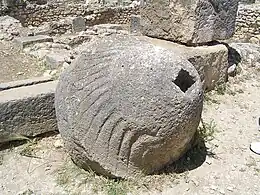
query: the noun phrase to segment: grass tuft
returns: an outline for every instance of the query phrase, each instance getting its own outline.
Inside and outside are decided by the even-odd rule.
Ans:
[[[216,123],[212,120],[208,123],[203,121],[203,119],[201,119],[201,122],[197,132],[199,137],[205,141],[212,141],[214,139],[214,135],[217,131]]]

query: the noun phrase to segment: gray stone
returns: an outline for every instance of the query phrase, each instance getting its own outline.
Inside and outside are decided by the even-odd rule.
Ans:
[[[130,33],[135,34],[141,34],[141,19],[140,15],[131,15],[130,22]]]
[[[149,0],[147,4],[141,11],[143,34],[148,36],[189,44],[194,44],[210,42],[216,40],[228,39],[233,35],[235,28],[235,22],[238,6],[238,0],[184,0]]]
[[[228,50],[226,46],[221,44],[217,44],[219,45],[208,46],[204,46],[193,48],[186,47],[188,56],[186,56],[191,63],[192,63],[199,73],[205,90],[208,91],[213,90],[215,87],[225,83],[227,80],[227,72],[229,64],[228,59]]]
[[[255,0],[240,0],[238,1],[244,4],[252,4],[256,2]]]
[[[228,45],[234,50],[232,57],[231,55],[232,61],[233,62],[237,64],[238,64],[244,68],[257,67],[257,69],[260,68],[260,45],[248,43],[232,43]]]
[[[47,76],[49,77],[37,77],[29,79],[21,80],[14,81],[6,83],[0,83],[0,91],[9,89],[14,88],[25,86],[33,85],[46,82],[54,80],[51,78],[53,77]]]
[[[54,94],[56,86],[56,80],[51,82],[43,83],[34,85],[16,88],[5,90],[0,92],[0,131],[5,134],[16,134],[28,136],[33,136],[52,131],[57,131],[57,125],[54,106]]]
[[[201,82],[198,74],[194,67],[188,61],[166,49],[152,44],[135,36],[113,35],[92,43],[65,71],[60,78],[56,93],[55,104],[59,130],[65,142],[65,146],[76,164],[85,169],[89,168],[101,174],[111,177],[132,177],[139,173],[149,174],[180,158],[189,147],[200,120],[203,101],[203,92]]]
[[[85,34],[81,33],[83,34],[71,35],[65,35],[59,38],[59,42],[67,45],[71,47],[76,47],[74,46],[80,45],[85,42],[89,42],[91,40],[92,36],[87,34]]]
[[[203,88],[207,91],[214,89],[216,85],[221,85],[227,81],[227,70],[229,66],[228,57],[228,50],[226,46],[222,44],[218,44],[209,46],[204,46],[190,47],[183,45],[171,42],[152,38],[142,37],[153,44],[164,48],[170,50],[174,53],[182,56],[194,65],[200,76],[201,80],[203,84]]]
[[[113,29],[116,30],[123,30],[123,29],[122,25],[118,24],[98,24],[100,25],[96,25],[95,24],[94,29],[99,30]]]
[[[236,74],[237,65],[235,64],[234,64],[228,68],[228,75],[234,77]]]
[[[72,19],[72,32],[78,32],[85,31],[86,29],[86,23],[84,18],[82,17],[76,17]]]
[[[22,26],[19,20],[16,19],[10,16],[0,16],[0,27],[4,29],[9,28],[12,26],[12,27],[16,26],[14,27],[22,27]]]
[[[56,69],[62,66],[65,61],[65,59],[69,57],[69,55],[70,55],[68,51],[63,51],[65,52],[53,53],[48,53],[45,57],[46,66],[51,69]]]
[[[41,26],[40,26],[34,30],[33,34],[36,35],[49,35],[51,32],[51,28],[50,24],[47,23],[45,24]]]
[[[22,37],[14,39],[14,42],[22,48],[22,49],[26,47],[27,46],[37,43],[49,42],[53,42],[53,38],[49,36],[45,35],[35,35],[37,36],[32,36]]]

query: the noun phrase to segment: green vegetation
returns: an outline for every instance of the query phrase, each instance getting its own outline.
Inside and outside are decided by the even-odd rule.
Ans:
[[[212,141],[214,139],[214,135],[217,131],[216,124],[214,121],[215,120],[212,120],[208,123],[203,121],[203,119],[201,119],[201,123],[199,127],[198,128],[198,132],[197,132],[199,137],[205,141]]]
[[[55,172],[57,184],[61,186],[66,190],[68,194],[78,194],[82,193],[91,194],[121,195],[125,195],[130,192],[134,194],[139,194],[136,192],[144,191],[148,192],[149,190],[162,191],[163,187],[173,185],[175,185],[177,181],[178,176],[175,172],[168,173],[164,173],[147,176],[137,175],[135,178],[126,180],[120,179],[110,179],[96,174],[92,171],[86,171],[78,167],[69,159],[64,163],[62,167]]]

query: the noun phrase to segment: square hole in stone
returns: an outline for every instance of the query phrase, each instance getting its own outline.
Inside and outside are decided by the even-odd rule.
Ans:
[[[189,73],[189,72],[183,69],[181,69],[178,74],[178,75],[174,81],[173,81],[175,85],[176,85],[185,93],[195,82],[193,78]]]

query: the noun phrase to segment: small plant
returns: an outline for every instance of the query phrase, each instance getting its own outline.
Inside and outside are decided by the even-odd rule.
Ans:
[[[143,191],[143,192],[151,190],[156,190],[161,191],[164,186],[176,184],[177,180],[177,173],[170,173],[164,174],[164,173],[152,175],[145,176],[141,174],[136,176],[132,179],[125,180],[119,179],[113,179],[107,178],[103,176],[98,175],[92,171],[86,171],[78,167],[70,160],[69,160],[64,163],[62,167],[55,172],[56,176],[56,180],[57,184],[63,187],[65,191],[69,194],[81,194],[78,192],[82,192],[87,189],[86,194],[94,194],[117,195],[125,195],[129,193],[138,194],[137,192]]]
[[[38,158],[35,154],[35,149],[37,145],[37,141],[34,139],[33,141],[27,142],[19,153],[19,154],[23,156],[30,157]]]
[[[220,84],[222,85],[217,85],[215,89],[215,91],[216,91],[218,95],[224,95],[227,89],[227,85],[225,84]]]
[[[128,187],[126,184],[126,182],[117,181],[111,180],[107,180],[107,181],[105,185],[105,190],[107,193],[107,195],[127,195]]]
[[[208,92],[209,93],[204,93],[204,100],[209,103],[219,104],[219,102],[215,99],[214,99],[212,94]]]
[[[208,123],[204,122],[202,118],[201,120],[201,124],[198,128],[198,131],[197,132],[199,137],[205,141],[212,141],[214,138],[214,133],[217,132],[216,123],[212,120]]]

